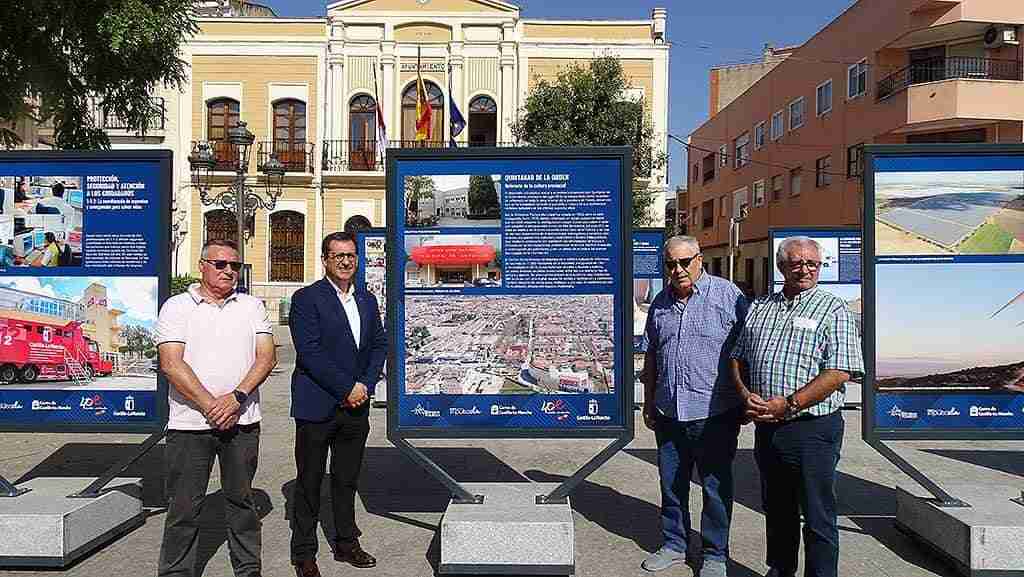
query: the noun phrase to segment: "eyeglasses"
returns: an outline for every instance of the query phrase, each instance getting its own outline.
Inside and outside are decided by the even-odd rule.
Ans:
[[[338,263],[342,262],[346,260],[354,261],[357,257],[357,253],[332,253],[325,256],[325,260],[332,260]]]
[[[677,267],[685,269],[689,267],[693,260],[701,256],[701,252],[691,257],[681,258],[676,260],[668,259],[663,260],[665,269],[670,271],[675,269]]]
[[[204,259],[200,259],[204,262],[213,266],[218,270],[223,270],[230,265],[232,271],[238,272],[242,269],[243,263],[239,261],[216,260]]]
[[[799,261],[789,261],[785,262],[786,267],[791,270],[796,271],[804,267],[805,267],[810,271],[815,271],[819,269],[821,265],[821,261],[805,260]]]

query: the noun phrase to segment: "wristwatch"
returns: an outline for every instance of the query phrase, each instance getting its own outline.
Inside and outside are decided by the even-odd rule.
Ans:
[[[801,409],[795,398],[795,392],[785,397],[786,403],[786,409],[783,418],[787,420],[797,415]]]
[[[248,394],[238,389],[233,390],[233,394],[239,404],[240,405],[244,405],[248,398]]]

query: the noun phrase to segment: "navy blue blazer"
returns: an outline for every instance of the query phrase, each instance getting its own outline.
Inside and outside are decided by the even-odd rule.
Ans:
[[[291,382],[292,405],[291,416],[297,419],[313,421],[324,421],[332,417],[338,405],[347,398],[356,382],[364,383],[372,393],[381,374],[387,353],[387,340],[378,312],[378,304],[374,295],[357,287],[354,294],[360,317],[360,343],[357,347],[346,316],[333,285],[326,279],[322,279],[297,291],[292,297],[289,320],[289,326],[296,352],[296,363]]]

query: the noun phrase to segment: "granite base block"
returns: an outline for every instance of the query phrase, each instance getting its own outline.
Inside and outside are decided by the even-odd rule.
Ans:
[[[441,522],[440,564],[439,573],[452,574],[570,575],[574,573],[574,526],[570,503],[536,505],[536,496],[550,493],[557,485],[521,483],[517,484],[465,484],[466,489],[472,493],[485,496],[482,504],[450,503]]]
[[[0,498],[0,536],[0,566],[64,567],[84,555],[143,523],[141,479],[119,478],[111,482],[98,498],[67,498],[87,486],[95,479],[89,478],[35,478],[17,486],[32,490],[15,498]]]
[[[966,502],[971,507],[939,507],[933,499],[916,495],[903,488],[897,487],[897,526],[947,559],[966,577],[1024,577],[1024,506],[1010,500],[1021,496],[1022,486],[984,485],[944,485],[943,489],[956,498]]]

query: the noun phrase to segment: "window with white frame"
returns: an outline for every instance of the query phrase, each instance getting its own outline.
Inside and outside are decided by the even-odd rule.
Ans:
[[[735,158],[734,159],[734,167],[738,169],[750,164],[750,136],[749,132],[743,134],[734,141]]]
[[[867,60],[865,59],[848,68],[848,98],[855,98],[865,94],[867,90],[867,83],[868,67]]]
[[[790,117],[789,130],[794,130],[803,126],[805,120],[806,104],[804,97],[800,97],[789,104],[789,113]]]
[[[816,89],[816,115],[820,117],[832,110],[832,100],[833,86],[831,78],[825,82],[819,85]]]
[[[798,167],[790,170],[790,196],[797,196],[801,194],[802,174],[802,168]]]
[[[779,110],[772,115],[771,122],[771,140],[775,141],[781,138],[784,132],[784,110]]]
[[[732,198],[733,202],[733,218],[737,219],[742,218],[747,210],[748,204],[748,187],[744,187],[733,192]]]
[[[763,148],[765,144],[766,136],[766,122],[762,121],[755,126],[754,135],[754,149],[759,150]]]
[[[759,207],[765,205],[765,196],[766,182],[764,179],[753,182],[753,207]]]
[[[728,156],[727,145],[722,144],[719,149],[719,165],[723,167],[728,166]]]

